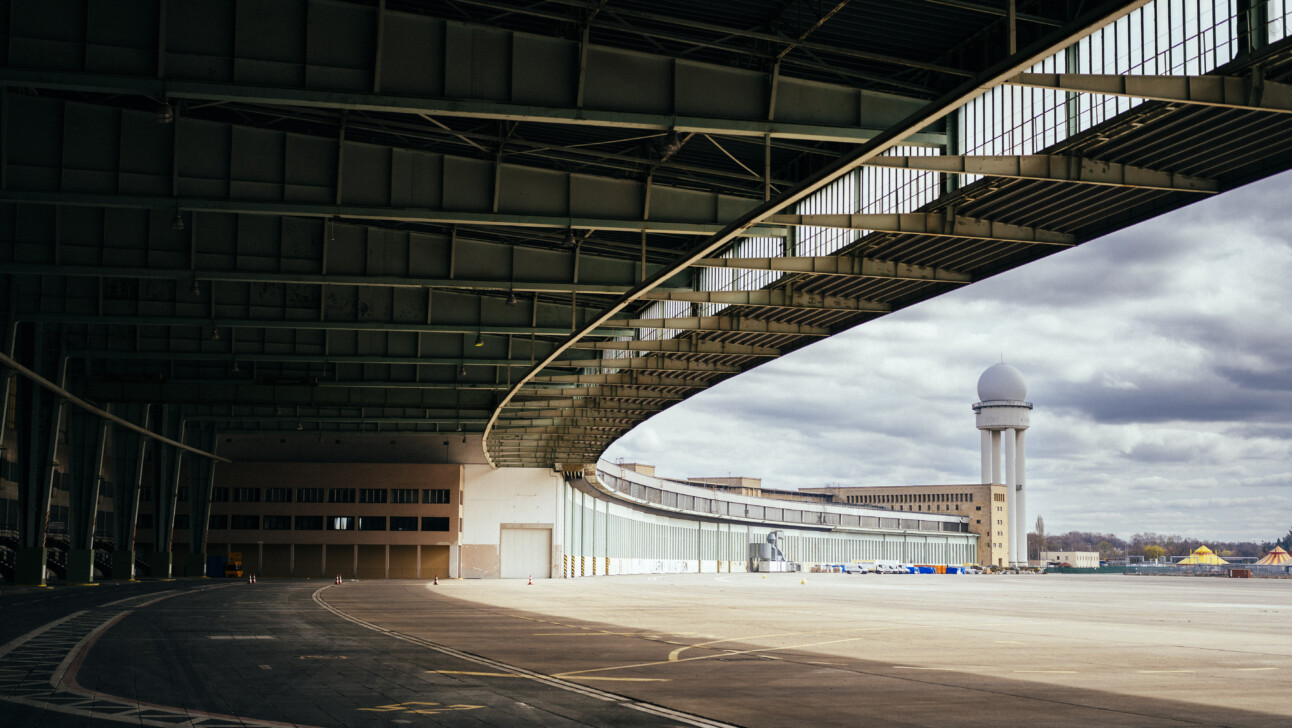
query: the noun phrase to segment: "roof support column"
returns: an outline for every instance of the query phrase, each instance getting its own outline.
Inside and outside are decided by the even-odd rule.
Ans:
[[[210,458],[188,458],[190,532],[188,560],[185,576],[206,576],[207,556],[206,552],[211,498],[216,461]],[[207,452],[215,453],[218,441],[215,424],[207,422],[198,424],[187,431],[189,444]]]
[[[22,585],[44,585],[48,552],[46,541],[57,442],[65,400],[26,377],[20,377],[17,388],[17,440],[20,462],[18,477],[19,525],[19,545],[15,566],[15,583]],[[32,324],[19,327],[16,350],[17,358],[31,369],[47,379],[61,382],[61,327]]]
[[[153,453],[153,478],[152,487],[154,516],[153,521],[152,551],[149,556],[151,576],[155,578],[171,578],[173,574],[173,562],[172,543],[175,516],[178,500],[179,478],[182,457],[179,450],[174,445],[159,443]],[[168,439],[182,441],[184,426],[179,405],[159,405],[158,431]]]
[[[135,575],[135,537],[147,444],[149,439],[137,432],[126,428],[117,428],[113,434],[113,467],[114,527],[113,534],[115,547],[112,565],[112,579],[133,580]],[[111,405],[110,412],[147,429],[150,423],[150,408],[144,404]]]
[[[66,565],[66,580],[70,583],[94,583],[94,540],[100,490],[101,474],[109,422],[88,411],[73,407],[68,414],[68,442],[70,453],[68,473],[69,489],[69,529],[70,541]]]

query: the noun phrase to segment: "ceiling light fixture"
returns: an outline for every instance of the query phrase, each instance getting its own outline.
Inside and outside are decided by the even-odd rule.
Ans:
[[[221,337],[218,328],[213,327],[211,331],[210,338],[211,341],[220,341]]]
[[[465,365],[461,365],[458,371],[459,376],[466,376],[467,372]]]
[[[511,307],[518,305],[519,301],[514,291],[511,291],[505,303],[506,306]]]
[[[174,122],[175,118],[174,111],[171,105],[167,101],[163,101],[157,108],[155,114],[157,124],[170,124]]]
[[[177,208],[171,220],[171,229],[174,231],[183,231],[185,228],[184,222],[180,212]]]
[[[191,294],[196,297],[201,295],[201,290],[200,285],[198,280],[194,276],[190,290]]]
[[[571,249],[575,248],[578,242],[573,230],[569,230],[566,234],[561,243],[561,248]]]
[[[484,347],[484,342],[483,338],[482,333],[478,333],[476,338],[473,344],[474,347]]]

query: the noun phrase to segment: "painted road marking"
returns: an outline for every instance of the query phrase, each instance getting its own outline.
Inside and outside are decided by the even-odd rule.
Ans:
[[[529,676],[512,673],[486,672],[463,671],[443,670],[428,670],[427,673],[453,675],[481,676],[490,677],[521,678],[529,678]]]
[[[1279,670],[1282,668],[1272,667],[1257,667],[1255,668],[1235,668],[1236,671],[1270,671]]]
[[[1139,670],[1138,673],[1145,674],[1172,673],[1195,673],[1195,670]]]
[[[434,702],[414,701],[369,708],[359,708],[360,711],[379,712],[400,712],[424,715],[432,715],[445,712],[479,709],[486,707],[482,705],[467,705],[463,704],[447,705]]]
[[[727,658],[739,655],[773,651],[796,649],[860,640],[864,637],[854,637],[820,642],[743,650],[725,650],[718,653],[678,659],[592,669],[579,671],[573,671],[554,675],[551,677],[560,678],[572,677],[578,680],[580,676],[588,673],[672,664],[683,662],[722,658]]]
[[[652,678],[637,678],[589,676],[583,676],[575,675],[571,677],[576,680],[603,681],[640,682],[667,682],[672,679]]]
[[[851,632],[888,630],[890,627],[877,627],[875,628],[858,628],[838,630],[829,630],[802,632],[787,632],[719,639],[687,645],[674,650],[669,654],[667,662],[678,662],[680,653],[688,649],[729,642],[743,641],[773,637],[818,634],[833,634]]]
[[[215,640],[272,640],[277,639],[273,636],[267,635],[210,635],[208,639]]]
[[[1079,674],[1079,671],[1057,670],[1015,670],[1014,673],[1019,674],[1028,674],[1032,673],[1039,674]]]

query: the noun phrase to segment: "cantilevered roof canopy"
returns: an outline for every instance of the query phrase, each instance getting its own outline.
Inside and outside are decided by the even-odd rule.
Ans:
[[[611,0],[381,0],[233,0],[193,3],[138,0],[127,10],[106,5],[15,4],[7,28],[0,203],[0,282],[10,334],[24,326],[66,363],[54,375],[79,396],[100,404],[169,404],[223,432],[474,432],[496,467],[592,462],[615,439],[659,411],[729,377],[837,332],[1292,165],[1288,46],[1267,21],[1216,18],[1211,37],[1224,39],[1173,66],[1171,50],[1140,48],[1157,10],[1147,2],[866,2]],[[1140,61],[1131,84],[1094,72],[1075,43],[1093,33]]]

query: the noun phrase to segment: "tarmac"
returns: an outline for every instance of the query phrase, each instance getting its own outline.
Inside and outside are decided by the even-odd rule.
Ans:
[[[184,580],[31,590],[0,587],[0,725],[4,728],[143,725],[186,726],[715,726],[870,725],[877,726],[1292,726],[1292,580],[1076,575],[990,575],[692,574],[545,580],[366,581],[362,582]]]

